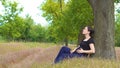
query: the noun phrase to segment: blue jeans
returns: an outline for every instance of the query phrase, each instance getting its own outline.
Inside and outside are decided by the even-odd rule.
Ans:
[[[63,46],[60,50],[57,56],[54,61],[54,63],[57,63],[65,59],[69,58],[78,57],[82,57],[82,54],[80,53],[75,52],[71,53],[70,51],[71,49],[66,46]]]

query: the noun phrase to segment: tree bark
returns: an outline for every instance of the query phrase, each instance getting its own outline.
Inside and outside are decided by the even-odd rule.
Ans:
[[[98,57],[110,59],[114,59],[116,58],[114,44],[114,0],[88,0],[88,1],[92,7],[93,9],[94,15],[94,19],[95,35],[95,44],[96,52],[95,56]]]
[[[65,38],[64,41],[65,42],[65,46],[68,46],[68,38]]]

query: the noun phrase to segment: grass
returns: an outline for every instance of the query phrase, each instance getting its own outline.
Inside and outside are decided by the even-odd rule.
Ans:
[[[46,43],[48,44],[44,43],[34,42],[28,42],[26,43],[22,43],[22,44],[30,47],[33,48],[37,47],[46,48],[53,46],[56,46],[56,44],[52,43]]]
[[[22,50],[30,48],[31,47],[27,47],[20,44],[8,43],[0,43],[0,55],[5,54],[11,52],[19,51]]]
[[[56,56],[60,48],[61,47],[57,45],[59,44],[50,43],[46,43],[30,42],[13,42],[5,43],[7,42],[3,42],[1,43],[0,44],[0,68],[120,68],[120,48],[118,47],[114,48],[116,49],[117,59],[118,57],[119,61],[115,60],[95,59],[97,58],[77,58],[66,60],[60,63],[56,64],[52,64],[54,59]],[[74,46],[70,46],[71,48]],[[16,66],[18,67],[13,67]]]
[[[55,44],[51,43],[44,43],[30,42],[25,42],[27,43],[23,42],[11,42],[5,43],[7,42],[1,42],[0,45],[0,68],[7,68],[15,65],[16,63],[16,65],[19,64],[24,64],[24,62],[27,63],[26,62],[30,62],[32,63],[37,57],[38,59],[40,55],[38,54],[41,54],[41,50],[43,50],[53,46],[57,46]],[[31,62],[32,58],[34,60]],[[25,64],[27,65],[29,64],[27,64]]]
[[[6,42],[2,43],[4,42],[0,43],[0,55],[5,54],[11,52],[13,52],[23,50],[34,48],[40,48],[38,47],[43,48],[47,48],[53,46],[57,46],[53,43],[46,43],[32,42],[25,42],[27,43],[23,42],[14,42],[4,43]]]
[[[50,63],[45,63],[41,64],[37,63],[34,63],[31,68],[120,68],[120,62],[119,61],[111,60],[96,59],[94,58],[90,59],[88,58],[76,58],[72,59],[66,60],[60,63],[51,65]]]

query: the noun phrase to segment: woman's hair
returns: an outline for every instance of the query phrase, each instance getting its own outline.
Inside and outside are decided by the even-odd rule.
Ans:
[[[90,36],[93,37],[94,33],[94,31],[92,27],[88,26],[87,27],[89,32],[90,30]]]

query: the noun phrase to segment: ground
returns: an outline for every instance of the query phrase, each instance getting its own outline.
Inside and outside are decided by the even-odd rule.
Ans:
[[[34,64],[40,64],[38,65],[45,63],[47,63],[52,64],[61,46],[59,45],[54,44],[50,43],[24,43],[13,42],[9,43],[0,43],[0,68],[32,68],[30,67],[34,68],[38,68],[36,67],[32,67],[36,65]],[[120,60],[120,48],[118,47],[115,48],[116,52],[117,60]]]

